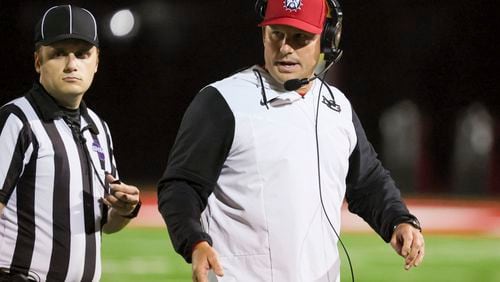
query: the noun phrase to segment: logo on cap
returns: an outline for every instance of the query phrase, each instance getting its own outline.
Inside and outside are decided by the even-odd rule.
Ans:
[[[296,12],[301,9],[301,8],[303,4],[301,0],[284,0],[284,6],[287,11],[291,11]]]

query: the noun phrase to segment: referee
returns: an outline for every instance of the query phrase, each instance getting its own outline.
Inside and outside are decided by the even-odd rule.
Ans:
[[[36,27],[34,62],[39,79],[25,95],[0,107],[0,281],[99,281],[101,273],[101,232],[112,233],[122,229],[137,213],[140,207],[138,188],[119,182],[113,152],[112,140],[107,124],[85,105],[82,99],[92,82],[98,66],[99,54],[96,20],[88,10],[69,5],[51,7],[43,15]]]

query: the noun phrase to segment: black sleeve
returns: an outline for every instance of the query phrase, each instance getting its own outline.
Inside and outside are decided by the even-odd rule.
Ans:
[[[158,185],[158,192],[159,210],[165,221],[175,250],[184,257],[187,262],[191,262],[192,246],[199,241],[206,241],[212,244],[211,239],[207,233],[203,232],[200,222],[201,212],[205,209],[208,197],[213,191],[225,160],[230,150],[234,135],[235,120],[231,110],[222,96],[215,87],[206,87],[196,96],[184,114],[175,142],[170,152],[166,170]]]
[[[399,191],[389,173],[377,158],[377,154],[368,140],[360,122],[355,112],[353,110],[353,122],[357,137],[357,144],[349,159],[349,170],[347,178],[347,186],[346,197],[349,210],[363,218],[386,242],[390,241],[393,231],[393,227],[398,224],[415,218],[408,210],[402,199]]]

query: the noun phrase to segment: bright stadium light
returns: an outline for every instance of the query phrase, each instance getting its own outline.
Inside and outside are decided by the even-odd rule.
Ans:
[[[117,12],[112,16],[110,23],[110,27],[111,31],[114,35],[118,37],[122,37],[127,35],[132,31],[134,27],[135,21],[134,15],[132,13],[129,9],[125,9]]]

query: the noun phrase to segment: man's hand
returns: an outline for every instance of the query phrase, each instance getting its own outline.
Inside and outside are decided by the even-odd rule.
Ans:
[[[110,174],[106,174],[106,182],[109,183],[110,189],[110,193],[103,198],[103,202],[108,206],[112,208],[118,215],[125,216],[131,214],[134,209],[139,202],[139,190],[137,187],[125,184],[120,182],[115,179]]]
[[[195,245],[192,255],[192,278],[193,282],[208,282],[208,273],[211,268],[217,276],[223,276],[223,269],[218,259],[218,254],[205,240]]]
[[[421,234],[420,230],[417,229],[410,224],[406,223],[400,223],[394,231],[390,244],[395,249],[398,254],[405,258],[405,269],[408,270],[414,266],[416,267],[421,264],[425,253],[425,247],[423,235]]]

